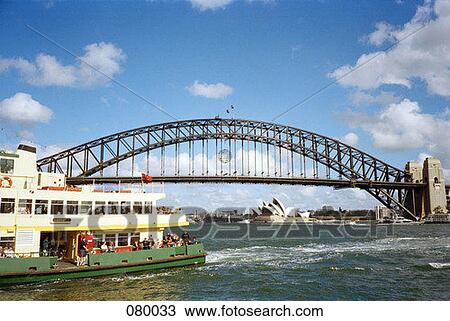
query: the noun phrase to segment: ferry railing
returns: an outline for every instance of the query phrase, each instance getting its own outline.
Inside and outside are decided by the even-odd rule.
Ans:
[[[40,257],[44,255],[41,255],[41,252],[29,252],[25,253],[15,252],[13,253],[3,254],[3,256],[0,256],[0,258],[23,258]]]

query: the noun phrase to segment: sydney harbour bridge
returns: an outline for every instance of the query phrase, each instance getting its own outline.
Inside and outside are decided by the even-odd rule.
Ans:
[[[356,148],[335,139],[297,128],[268,122],[237,119],[214,118],[176,121],[146,126],[109,135],[40,159],[38,163],[38,170],[66,174],[68,183],[75,184],[131,183],[139,182],[210,183],[240,183],[332,186],[336,188],[359,188],[365,190],[384,205],[414,220],[420,220],[435,210],[436,205],[446,208],[445,183],[442,176],[442,169],[429,166],[425,174],[420,164],[408,164],[405,169],[400,169]],[[443,189],[445,204],[439,203]],[[436,197],[434,190],[438,184],[441,188]]]

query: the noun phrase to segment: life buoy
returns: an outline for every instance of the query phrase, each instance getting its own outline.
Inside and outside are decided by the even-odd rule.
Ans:
[[[4,176],[0,181],[0,187],[7,188],[11,188],[13,183],[11,178],[7,176]],[[8,182],[8,185],[6,186],[3,185],[3,182],[4,180]]]

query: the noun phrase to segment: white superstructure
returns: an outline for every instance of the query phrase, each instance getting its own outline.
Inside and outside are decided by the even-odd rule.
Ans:
[[[118,246],[131,245],[133,241],[151,237],[155,239],[161,239],[164,228],[189,225],[183,214],[157,214],[156,207],[156,201],[165,197],[165,193],[154,193],[144,192],[143,188],[137,191],[129,190],[118,190],[111,192],[96,189],[92,186],[83,186],[79,188],[67,185],[64,174],[38,172],[36,168],[36,148],[24,145],[20,145],[15,153],[0,152],[0,246],[14,246],[15,253],[19,255],[38,255],[44,239],[61,246],[65,246],[69,257],[73,258],[77,244],[78,234],[82,232],[92,232],[96,245],[106,241],[113,242]]]

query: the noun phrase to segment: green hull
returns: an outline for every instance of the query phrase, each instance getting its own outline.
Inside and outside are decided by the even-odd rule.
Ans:
[[[202,255],[190,256],[184,256],[149,262],[108,266],[87,266],[64,270],[53,270],[41,272],[17,273],[10,273],[0,274],[0,286],[19,284],[37,282],[52,281],[102,276],[125,273],[141,272],[144,271],[178,267],[193,265],[204,264],[206,260],[206,254],[200,254]]]

